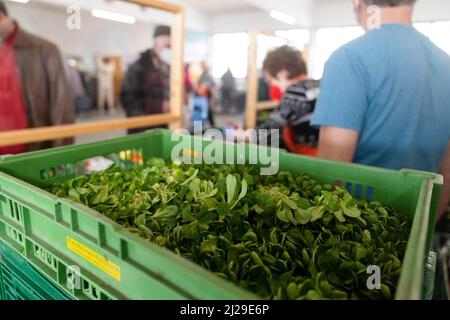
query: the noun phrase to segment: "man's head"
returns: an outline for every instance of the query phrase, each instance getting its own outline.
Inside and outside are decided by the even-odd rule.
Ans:
[[[0,14],[2,14],[6,16],[8,16],[8,12],[5,5],[3,1],[0,1]]]
[[[283,46],[269,52],[266,57],[263,64],[263,70],[269,80],[270,79],[271,83],[277,86],[284,91],[290,86],[294,84],[302,78],[306,78],[308,72],[306,64],[302,57],[302,53],[297,49],[287,46]]]
[[[11,19],[9,18],[8,11],[4,2],[0,0],[0,39],[4,39],[8,37],[9,34],[13,28],[13,23]]]
[[[159,26],[155,29],[154,36],[154,48],[157,53],[161,53],[164,49],[169,49],[171,46],[171,28],[167,26]]]
[[[412,13],[413,7],[417,0],[353,0],[353,7],[359,24],[367,31],[376,27],[381,23],[409,23],[412,18]]]

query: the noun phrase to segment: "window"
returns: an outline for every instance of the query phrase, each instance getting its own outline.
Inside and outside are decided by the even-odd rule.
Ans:
[[[432,24],[428,22],[423,22],[425,23],[415,23],[414,26],[417,30],[425,35],[425,36],[430,37],[431,37],[431,34]]]
[[[306,29],[294,29],[292,30],[285,30],[275,31],[275,35],[278,37],[286,39],[289,43],[289,45],[293,46],[299,49],[300,50],[304,50],[306,45],[308,45],[310,41],[310,37],[311,33],[310,30]]]
[[[262,69],[264,61],[265,58],[269,51],[273,50],[272,49],[280,47],[288,44],[288,40],[280,38],[275,36],[271,36],[260,34],[258,37],[257,63],[257,69]]]
[[[325,64],[332,54],[336,50],[343,45],[355,39],[364,34],[363,28],[358,27],[338,27],[334,28],[321,28],[316,31],[316,41],[314,46],[311,50],[310,58],[311,57],[310,65],[311,67],[311,76],[315,79],[320,79],[323,74]]]
[[[260,70],[262,68],[264,60],[269,51],[276,48],[280,47],[284,45],[288,45],[296,48],[303,51],[310,40],[310,31],[306,29],[295,29],[291,30],[280,30],[274,32],[274,36],[262,35],[262,34],[258,36],[258,51],[257,55],[258,57],[257,66]]]
[[[224,73],[225,73],[229,67],[234,76],[239,79],[244,79],[247,75],[249,41],[249,37],[248,33],[231,33],[227,34],[217,34],[213,36],[212,45],[212,75],[216,78],[221,78]]]
[[[314,46],[311,50],[310,58],[311,76],[315,79],[319,79],[322,77],[325,64],[334,51],[343,45],[364,34],[363,28],[357,27],[338,27],[336,28],[321,28],[316,31],[316,38]],[[450,42],[448,36],[450,33],[450,21],[440,21],[438,22],[422,22],[413,24],[415,28],[426,36],[438,46],[450,55]]]
[[[450,21],[441,21],[437,22],[426,22],[418,23],[414,24],[415,27],[432,41],[439,47],[450,55],[450,43],[449,39],[450,29]]]
[[[212,45],[212,73],[214,78],[219,78],[230,68],[234,76],[239,79],[243,79],[247,77],[249,42],[249,37],[248,33],[229,33],[227,34],[217,34],[213,36]],[[258,37],[257,67],[261,68],[266,55],[272,49],[285,45],[289,45],[297,48],[300,50],[304,50],[306,44],[308,44],[310,39],[310,31],[306,29],[296,29],[292,30],[286,30],[276,31],[273,36],[261,34]]]

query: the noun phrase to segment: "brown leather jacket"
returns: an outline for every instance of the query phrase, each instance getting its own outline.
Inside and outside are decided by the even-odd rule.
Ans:
[[[22,90],[27,111],[30,128],[63,125],[61,124],[73,124],[75,115],[73,95],[67,78],[65,65],[60,52],[56,46],[49,42],[26,32],[18,26],[17,34],[13,46],[18,67],[20,70]],[[53,141],[34,143],[29,145],[29,151],[60,146],[73,143],[73,138]]]

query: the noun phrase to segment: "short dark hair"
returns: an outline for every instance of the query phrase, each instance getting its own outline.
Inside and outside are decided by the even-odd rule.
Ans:
[[[171,36],[171,28],[169,26],[165,26],[161,25],[156,28],[154,34],[154,38],[156,38],[160,36]]]
[[[263,66],[263,70],[268,73],[273,77],[276,77],[280,71],[286,70],[289,74],[289,79],[293,79],[301,75],[307,74],[308,70],[305,62],[302,57],[302,52],[292,47],[286,45],[279,48],[273,50],[268,53],[264,61]]]
[[[3,1],[0,0],[0,13],[5,14],[3,15],[8,16],[8,11],[6,7],[6,6]]]
[[[418,1],[416,0],[362,0],[368,5],[376,5],[382,7],[395,7],[403,5],[413,5]]]

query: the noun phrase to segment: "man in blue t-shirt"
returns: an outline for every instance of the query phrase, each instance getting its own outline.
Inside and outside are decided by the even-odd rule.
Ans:
[[[355,10],[359,22],[368,33],[337,50],[327,62],[321,84],[321,92],[312,122],[312,126],[320,126],[319,157],[338,161],[353,162],[374,166],[395,169],[407,168],[435,172],[439,172],[444,175],[446,186],[442,192],[440,213],[444,212],[449,199],[450,185],[450,56],[436,46],[412,26],[412,13],[415,0],[353,0]]]

